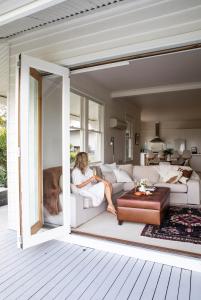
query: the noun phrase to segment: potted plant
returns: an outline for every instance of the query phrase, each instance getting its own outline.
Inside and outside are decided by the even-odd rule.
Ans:
[[[173,153],[173,149],[171,148],[166,148],[168,149],[164,150],[164,155],[166,156],[166,160],[169,161],[171,160],[171,156]]]

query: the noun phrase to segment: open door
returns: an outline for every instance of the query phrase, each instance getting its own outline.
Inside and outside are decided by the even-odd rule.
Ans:
[[[41,243],[64,235],[67,237],[70,232],[70,175],[69,152],[69,114],[70,90],[69,69],[38,59],[25,55],[21,55],[19,59],[19,76],[18,85],[19,89],[18,112],[19,123],[18,121],[19,133],[18,143],[19,149],[19,207],[18,246],[24,249],[33,245]]]

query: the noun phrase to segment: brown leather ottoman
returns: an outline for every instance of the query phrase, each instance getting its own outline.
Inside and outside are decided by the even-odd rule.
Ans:
[[[138,196],[134,195],[134,189],[117,199],[117,217],[119,225],[121,225],[123,221],[129,221],[139,223],[158,225],[160,225],[162,221],[168,207],[169,203],[170,189],[163,187],[158,187],[153,193],[153,194],[148,196],[144,195],[142,196]]]

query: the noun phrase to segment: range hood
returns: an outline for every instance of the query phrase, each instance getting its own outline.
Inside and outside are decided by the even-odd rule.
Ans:
[[[155,137],[149,142],[154,143],[164,143],[164,142],[160,137],[160,125],[161,124],[157,123],[155,125]]]

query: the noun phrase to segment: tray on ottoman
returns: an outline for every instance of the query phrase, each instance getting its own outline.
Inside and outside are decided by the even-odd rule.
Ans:
[[[134,194],[134,190],[129,191],[117,199],[117,217],[119,225],[121,225],[123,221],[129,221],[139,223],[158,225],[160,225],[162,221],[167,209],[169,205],[170,189],[163,187],[158,187],[153,193],[153,194],[148,196],[146,195],[137,196]]]

